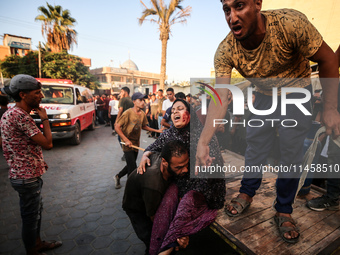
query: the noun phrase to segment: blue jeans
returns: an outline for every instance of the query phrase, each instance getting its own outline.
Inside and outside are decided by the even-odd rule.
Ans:
[[[18,184],[11,181],[12,187],[18,192],[20,200],[20,207],[22,222],[22,237],[26,250],[30,249],[35,247],[37,238],[40,237],[41,217],[43,206],[42,201],[41,190],[43,185],[43,181],[40,177],[35,182],[29,183]]]
[[[161,128],[161,122],[163,118],[163,116],[158,116],[158,128]]]
[[[312,117],[304,115],[295,105],[287,104],[287,113],[285,116],[281,115],[281,97],[278,97],[278,103],[276,111],[268,116],[264,116],[252,114],[249,119],[258,119],[263,120],[264,124],[262,127],[255,127],[247,126],[247,133],[246,135],[247,147],[245,155],[245,167],[263,166],[267,164],[267,159],[271,150],[273,147],[277,129],[279,133],[280,151],[281,155],[280,162],[280,166],[285,166],[291,169],[299,169],[298,166],[301,165],[303,157],[303,147],[305,139],[312,123]],[[277,195],[275,209],[281,213],[292,213],[292,205],[298,185],[299,179],[299,171],[291,171],[286,173],[279,173],[276,184]],[[252,197],[255,195],[256,191],[260,186],[262,178],[262,171],[246,173],[245,171],[241,184],[240,193],[244,193]],[[272,97],[256,92],[254,106],[256,110],[265,110],[271,108],[272,104]],[[295,119],[298,123],[296,127],[284,127],[280,122],[288,119]],[[287,98],[298,98],[305,97],[298,93],[292,93],[287,95]],[[308,102],[303,104],[306,109],[311,113],[311,104]],[[272,122],[264,120],[267,119],[277,119],[272,128]],[[305,88],[311,92],[311,84]],[[294,125],[288,121],[285,121],[285,125]]]

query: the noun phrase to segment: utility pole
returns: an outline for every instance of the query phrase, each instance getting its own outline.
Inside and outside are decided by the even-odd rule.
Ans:
[[[41,78],[41,44],[39,40],[39,52],[38,56],[39,54],[38,61],[39,74],[39,78]]]

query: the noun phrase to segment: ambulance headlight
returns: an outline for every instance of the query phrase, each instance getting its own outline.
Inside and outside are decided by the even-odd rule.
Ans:
[[[53,119],[69,119],[70,118],[70,114],[68,113],[64,113],[60,114],[57,114],[53,116]]]

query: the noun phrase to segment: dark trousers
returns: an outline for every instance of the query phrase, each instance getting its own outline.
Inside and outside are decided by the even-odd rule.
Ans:
[[[126,162],[126,166],[118,173],[118,177],[121,178],[127,174],[128,175],[130,175],[133,170],[137,168],[136,162],[138,154],[138,151],[131,150],[133,151],[124,151],[125,158]]]
[[[26,250],[30,249],[35,247],[37,238],[40,237],[41,219],[42,207],[43,209],[41,191],[43,184],[43,180],[38,177],[37,181],[30,183],[18,184],[11,182],[13,188],[18,192],[20,200],[20,209],[22,221],[22,237]]]
[[[117,115],[111,115],[111,119],[109,120],[111,120],[111,124],[112,130],[116,130],[114,129],[114,125],[116,121]]]
[[[104,111],[102,110],[98,110],[98,123],[101,124],[105,124],[104,117]]]
[[[122,148],[121,139],[119,135],[117,135],[117,138],[121,148]]]
[[[277,128],[279,133],[280,151],[281,155],[280,162],[280,167],[287,167],[288,172],[279,172],[276,184],[277,195],[275,209],[281,213],[292,213],[292,204],[294,200],[299,181],[300,171],[294,171],[294,166],[296,170],[301,165],[303,157],[303,146],[307,133],[311,126],[312,120],[312,116],[305,116],[294,104],[288,104],[285,116],[281,115],[281,97],[279,97],[276,111],[268,116],[251,115],[249,119],[258,119],[263,120],[264,124],[262,127],[253,127],[247,126],[247,136],[246,134],[247,147],[245,155],[245,165],[246,169],[255,166],[260,167],[266,165],[269,154],[273,147]],[[241,184],[240,193],[245,193],[252,197],[254,196],[261,183],[262,177],[262,171],[257,172],[245,172]],[[272,97],[257,93],[255,95],[254,109],[263,110],[270,109],[272,105]],[[289,119],[295,119],[298,123],[296,127],[284,127],[281,122]],[[286,96],[291,99],[305,97],[300,93],[291,93]],[[312,113],[310,101],[302,105],[310,112]],[[271,121],[265,121],[265,119],[276,119],[280,121],[274,121],[274,128]],[[285,121],[284,126],[293,125],[294,123],[289,121]],[[305,88],[311,92],[311,85]],[[259,122],[253,122],[252,125],[259,125]]]
[[[108,115],[108,111],[109,110],[105,109],[103,111],[103,118],[105,122],[105,124],[108,124],[110,121]]]
[[[157,116],[155,116],[151,119],[153,120],[150,120],[150,127],[154,129],[158,129],[158,120]],[[156,137],[154,136],[158,136],[158,133],[155,132],[151,132],[151,136]]]
[[[333,174],[328,174],[327,185],[327,191],[326,196],[330,199],[335,201],[339,200],[340,192],[340,178],[336,178],[339,176],[339,172],[335,173],[334,171]],[[328,150],[328,164],[333,166],[333,170],[340,167],[340,147],[337,146],[333,141],[331,137],[330,138]]]
[[[150,218],[146,214],[142,213],[127,211],[126,212],[126,213],[130,219],[131,223],[136,234],[139,239],[146,245],[146,249],[145,254],[149,254],[150,241],[151,237],[152,227],[153,224]]]

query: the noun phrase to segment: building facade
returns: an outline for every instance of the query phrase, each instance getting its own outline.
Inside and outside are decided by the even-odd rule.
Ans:
[[[3,44],[0,48],[0,59],[4,59],[6,56],[13,55],[24,56],[31,50],[31,46],[32,42],[31,43],[31,38],[7,34],[4,34],[3,39]]]
[[[93,69],[90,70],[91,74],[95,75],[100,83],[101,89],[95,93],[110,93],[119,92],[122,87],[126,86],[130,88],[131,93],[138,91],[145,94],[154,93],[158,90],[160,81],[160,74],[141,71],[139,71],[138,67],[133,61],[129,59],[123,63],[120,67],[105,67]]]

